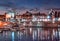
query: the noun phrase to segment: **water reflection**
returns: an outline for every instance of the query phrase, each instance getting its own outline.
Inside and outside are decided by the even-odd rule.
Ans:
[[[14,31],[16,32],[10,31],[4,31],[1,33],[0,34],[0,41],[58,41],[60,38],[60,30],[54,30],[56,29],[49,30],[45,30],[41,28],[30,28],[30,29],[29,31],[29,27],[28,29],[21,31]]]
[[[14,32],[12,32],[12,41],[14,41]]]
[[[33,33],[33,41],[36,40],[37,41],[38,39],[38,34],[36,30],[34,30]]]

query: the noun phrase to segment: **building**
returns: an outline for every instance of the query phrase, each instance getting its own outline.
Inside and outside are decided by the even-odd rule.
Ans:
[[[5,21],[5,17],[6,19],[5,15],[0,15],[0,21]]]

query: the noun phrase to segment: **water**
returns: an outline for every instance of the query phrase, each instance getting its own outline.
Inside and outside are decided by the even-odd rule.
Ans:
[[[14,32],[12,32],[12,41],[14,41]]]
[[[20,31],[14,31],[16,32],[12,31],[4,31],[1,33],[0,34],[0,41],[59,41],[60,37],[60,31],[54,30],[54,29],[50,31],[51,30],[44,30],[40,28],[33,28],[35,29],[29,28],[31,29],[28,29]]]

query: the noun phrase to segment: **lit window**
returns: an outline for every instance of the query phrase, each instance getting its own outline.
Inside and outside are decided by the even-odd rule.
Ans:
[[[47,16],[47,18],[50,18],[50,16]]]
[[[55,19],[54,17],[52,22],[55,23]]]
[[[37,18],[33,18],[32,21],[37,21]]]
[[[13,17],[14,17],[14,13],[10,13],[12,12],[8,13],[10,15]]]
[[[26,19],[22,19],[22,21],[28,21]]]
[[[43,19],[40,19],[40,21],[43,21]]]
[[[26,24],[24,21],[23,25],[25,26]]]
[[[60,21],[60,18],[58,18],[58,21]]]
[[[46,19],[44,19],[44,21],[49,21]]]
[[[52,20],[48,19],[46,20],[50,21]]]
[[[10,14],[6,14],[6,18],[11,18],[11,15]]]

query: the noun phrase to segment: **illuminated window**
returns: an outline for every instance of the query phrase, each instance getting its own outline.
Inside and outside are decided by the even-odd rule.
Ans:
[[[49,21],[46,19],[44,19],[44,21]]]
[[[26,19],[22,19],[22,21],[28,21]]]
[[[60,21],[60,18],[58,18],[58,21]]]
[[[11,12],[7,14],[11,15],[11,17],[14,17],[14,13],[11,13]]]
[[[26,24],[24,21],[23,25],[25,26]]]
[[[12,11],[8,11],[7,14],[8,14],[12,17],[10,18],[14,18],[15,13]]]
[[[47,18],[50,18],[50,16],[47,16]]]
[[[11,18],[11,15],[10,14],[6,14],[6,18]]]
[[[32,21],[37,21],[37,18],[33,18]]]
[[[52,22],[55,23],[55,19],[54,17]]]
[[[50,21],[52,20],[48,19],[46,20]]]

